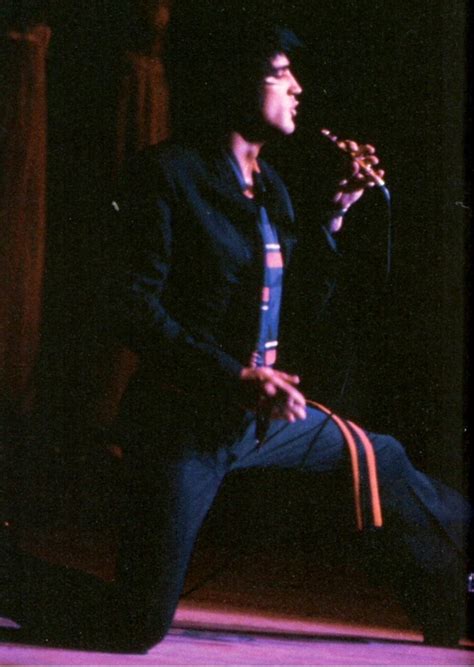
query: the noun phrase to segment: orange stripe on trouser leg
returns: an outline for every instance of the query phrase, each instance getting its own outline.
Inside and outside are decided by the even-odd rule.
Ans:
[[[269,302],[270,298],[270,288],[268,287],[263,287],[262,292],[262,301],[265,302]]]
[[[376,461],[375,455],[372,443],[362,428],[350,421],[346,422],[350,425],[358,436],[364,448],[366,456],[369,479],[369,484],[371,495],[371,501],[374,527],[381,527],[383,524],[383,520],[378,481]]]
[[[344,438],[349,450],[351,460],[354,491],[354,498],[356,519],[356,523],[358,530],[362,530],[363,524],[360,487],[360,473],[359,468],[357,446],[350,430],[341,418],[336,415],[330,410],[324,406],[308,399],[307,403],[315,407],[329,416],[339,428]]]

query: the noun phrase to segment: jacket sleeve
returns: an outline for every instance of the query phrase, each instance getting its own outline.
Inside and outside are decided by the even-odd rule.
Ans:
[[[172,385],[180,391],[213,395],[217,393],[234,394],[237,400],[240,395],[239,375],[243,365],[213,341],[195,335],[176,319],[166,306],[163,297],[173,269],[173,248],[175,241],[176,214],[178,203],[173,179],[160,164],[150,163],[142,159],[130,168],[125,179],[122,194],[117,196],[113,206],[120,220],[119,226],[128,232],[123,235],[123,246],[111,290],[112,317],[121,340],[138,354],[150,372],[156,373],[157,380]]]

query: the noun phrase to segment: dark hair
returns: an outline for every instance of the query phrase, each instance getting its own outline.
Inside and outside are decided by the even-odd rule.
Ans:
[[[233,10],[226,3],[226,7],[215,7],[210,11],[188,11],[181,15],[177,11],[172,22],[167,63],[171,87],[174,125],[181,133],[199,134],[208,130],[214,134],[236,128],[246,115],[255,113],[258,87],[266,73],[271,58],[278,53],[289,54],[303,45],[291,30],[276,23],[273,17],[260,11]]]

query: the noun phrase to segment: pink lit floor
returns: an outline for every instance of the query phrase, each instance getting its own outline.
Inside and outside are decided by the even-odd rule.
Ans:
[[[296,550],[284,553],[262,547],[258,551],[243,553],[237,558],[203,548],[198,551],[189,576],[188,589],[196,587],[195,591],[183,598],[175,618],[174,627],[164,641],[142,656],[84,652],[50,647],[27,646],[16,642],[0,644],[0,665],[329,665],[474,665],[474,645],[465,640],[456,650],[422,646],[420,633],[410,623],[396,601],[384,590],[373,588],[350,568],[312,562]],[[31,551],[50,560],[77,566],[107,577],[112,563],[110,544],[93,534],[62,532],[29,532],[27,539]],[[206,575],[216,562],[222,564],[209,579]],[[9,625],[8,620],[0,620],[0,626]]]

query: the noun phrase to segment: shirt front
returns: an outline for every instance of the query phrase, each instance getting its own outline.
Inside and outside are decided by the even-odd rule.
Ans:
[[[259,325],[255,351],[249,361],[249,365],[271,367],[276,363],[278,347],[278,336],[283,280],[283,258],[276,228],[270,220],[264,203],[265,189],[261,180],[259,167],[256,161],[254,168],[254,182],[251,188],[245,181],[237,161],[232,155],[228,153],[228,158],[241,187],[243,193],[250,198],[255,198],[258,208],[258,218],[257,223],[263,246],[263,273],[260,302]]]

